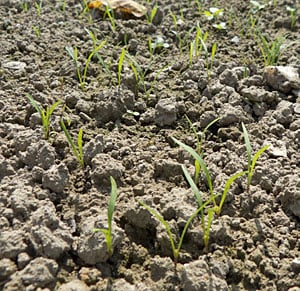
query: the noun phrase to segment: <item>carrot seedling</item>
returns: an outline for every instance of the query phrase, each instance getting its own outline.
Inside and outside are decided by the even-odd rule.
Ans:
[[[47,141],[49,139],[50,133],[51,117],[54,111],[61,103],[61,101],[56,101],[53,105],[49,106],[51,107],[47,106],[46,109],[41,108],[39,105],[30,94],[27,93],[26,95],[29,100],[33,106],[39,114],[42,122],[42,124],[44,131],[44,137]]]
[[[77,138],[77,145],[75,145],[75,143],[65,125],[63,119],[61,119],[60,122],[61,128],[62,128],[69,143],[71,147],[73,153],[77,159],[81,167],[83,168],[84,166],[83,152],[82,145],[83,145],[82,141],[83,131],[81,127],[80,129]]]
[[[108,228],[95,228],[91,231],[96,232],[101,232],[104,234],[106,242],[107,250],[108,253],[110,257],[112,256],[113,252],[113,247],[112,222],[113,215],[115,207],[115,204],[117,196],[117,185],[115,179],[111,176],[110,175],[111,188],[111,192],[107,210]]]
[[[242,123],[242,127],[243,131],[247,154],[247,162],[248,160],[247,167],[248,171],[247,172],[247,192],[249,193],[253,174],[256,163],[258,159],[264,151],[266,151],[270,146],[271,145],[267,145],[263,147],[254,154],[253,159],[252,156],[252,148],[250,142],[248,133],[244,123]]]

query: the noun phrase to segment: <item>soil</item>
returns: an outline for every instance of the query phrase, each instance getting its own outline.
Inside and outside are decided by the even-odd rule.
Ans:
[[[84,10],[81,1],[24,1],[0,0],[0,6],[0,105],[1,111],[0,122],[0,290],[7,290],[226,290],[300,290],[300,93],[299,69],[300,63],[300,22],[298,17],[292,26],[288,6],[300,9],[299,1],[267,1],[257,9],[248,1],[159,1],[153,20],[150,12],[155,3],[140,3],[149,8],[147,16],[139,18],[118,11],[111,19],[96,11]],[[200,137],[208,123],[217,118],[221,118],[207,130],[202,145],[203,157],[211,174],[214,191],[221,194],[227,181],[235,173],[247,170],[247,155],[242,128],[242,121],[248,130],[253,154],[268,143],[270,147],[258,158],[249,192],[246,175],[239,178],[231,185],[220,215],[215,215],[211,226],[208,248],[204,247],[200,216],[196,217],[188,227],[176,265],[165,227],[137,201],[142,201],[160,213],[170,226],[176,244],[188,219],[199,205],[182,172],[183,164],[193,176],[195,162],[189,153],[175,144],[172,136],[195,149],[197,142],[187,117]],[[270,44],[279,36],[285,36],[285,48],[275,64],[293,70],[292,80],[279,74],[269,78],[278,68],[266,68],[257,31],[258,29]],[[108,255],[104,236],[101,232],[93,233],[92,228],[107,228],[107,206],[110,195],[110,175],[117,181],[118,193],[113,220],[113,256]],[[44,109],[58,100],[62,102],[52,113],[50,138],[45,140],[40,116],[25,94],[30,94]],[[62,117],[75,142],[79,131],[83,130],[84,169],[80,166],[59,123]],[[78,48],[78,67],[82,75],[91,50],[103,40],[107,42],[90,60],[83,89],[80,85],[75,65],[66,48]],[[195,40],[197,25],[208,34],[205,44],[190,56],[190,43]],[[209,199],[209,187],[202,171],[198,185],[204,202]],[[224,13],[209,21],[203,13],[212,6],[222,8]],[[127,51],[119,80],[118,75],[122,47]],[[226,22],[226,29],[217,29],[212,25]],[[215,42],[218,46],[213,60],[211,54]],[[95,35],[94,43],[89,32]]]

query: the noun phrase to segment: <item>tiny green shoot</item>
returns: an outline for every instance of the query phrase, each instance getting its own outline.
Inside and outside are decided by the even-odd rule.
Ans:
[[[38,1],[40,2],[35,2],[34,5],[36,9],[38,16],[39,18],[41,16],[42,4],[42,0]]]
[[[252,156],[252,148],[250,142],[248,133],[244,123],[242,123],[242,127],[243,131],[247,154],[247,167],[248,171],[247,172],[248,177],[247,178],[247,190],[248,194],[250,191],[250,187],[254,170],[256,163],[258,159],[264,151],[266,151],[270,146],[271,145],[267,145],[263,147],[254,154],[253,159]]]
[[[155,4],[151,10],[150,14],[148,16],[146,13],[147,21],[150,23],[152,23],[155,16],[157,12],[158,8],[158,6],[156,2]]]
[[[194,136],[196,139],[196,144],[197,142],[196,149],[197,154],[203,158],[203,151],[202,146],[205,140],[206,133],[209,128],[221,118],[217,118],[211,121],[204,129],[201,134],[201,136],[199,139],[199,135],[197,132],[195,127],[192,123],[190,119],[186,116],[187,122],[188,120],[189,125],[193,132]],[[199,181],[200,170],[201,172],[201,167],[198,161],[195,158],[195,170],[194,181],[197,185]]]
[[[82,74],[81,71],[78,59],[78,51],[77,47],[73,48],[71,47],[67,47],[65,48],[68,53],[73,60],[74,62],[77,73],[77,76],[82,90],[86,89],[85,88],[85,85],[87,74],[88,67],[93,56],[97,53],[98,53],[101,48],[105,45],[106,41],[104,39],[98,46],[94,47],[92,51],[85,62],[84,70]]]
[[[66,127],[64,122],[62,118],[60,121],[61,128],[62,128],[69,143],[71,147],[71,149],[81,167],[84,168],[83,148],[83,141],[82,139],[83,135],[83,131],[81,127],[80,129],[77,138],[77,145],[75,145],[75,143],[69,132]]]
[[[47,141],[49,139],[50,133],[51,117],[54,111],[61,103],[61,101],[56,101],[53,105],[45,107],[47,108],[45,109],[41,108],[39,105],[30,94],[27,93],[26,95],[30,102],[39,114],[42,122],[42,124],[44,131],[44,137]]]
[[[277,36],[273,41],[269,41],[264,37],[262,33],[258,32],[257,33],[260,41],[257,41],[261,52],[263,57],[265,66],[273,65],[277,64],[281,55],[283,51],[283,45],[286,39],[284,36]]]
[[[286,9],[290,14],[290,26],[292,30],[294,29],[297,21],[297,9],[293,7],[289,6],[287,6]]]
[[[106,242],[107,250],[108,253],[110,257],[112,256],[113,252],[113,246],[112,223],[116,200],[118,194],[117,191],[117,185],[115,180],[111,175],[110,177],[111,187],[111,191],[110,198],[108,204],[107,214],[108,224],[108,228],[95,228],[91,231],[96,232],[101,232],[104,234]]]
[[[105,10],[105,14],[104,12],[103,18],[107,17],[105,16],[107,15],[109,19],[111,24],[112,30],[114,33],[116,30],[116,24],[114,16],[113,9],[108,5],[106,5]]]
[[[41,34],[40,30],[41,29],[37,26],[32,25],[32,29],[35,33],[38,38],[39,38]]]
[[[120,87],[121,83],[121,74],[123,66],[123,64],[125,57],[126,52],[125,48],[122,48],[121,53],[119,58],[118,67],[118,84]]]
[[[183,243],[184,237],[190,224],[195,217],[212,201],[211,197],[207,202],[203,203],[189,218],[186,223],[182,232],[178,243],[175,247],[175,241],[174,241],[170,227],[168,223],[163,217],[163,216],[159,214],[156,210],[150,207],[143,202],[139,200],[139,204],[141,205],[149,211],[154,217],[160,221],[165,228],[167,232],[170,243],[172,250],[175,267],[177,265],[179,257],[179,253],[181,249]]]
[[[238,178],[247,173],[246,171],[237,173],[228,179],[225,185],[221,198],[219,205],[217,205],[213,188],[212,179],[209,171],[204,161],[201,156],[197,154],[197,152],[187,145],[172,137],[173,141],[192,155],[194,159],[196,159],[199,163],[205,175],[209,190],[210,196],[212,200],[214,207],[214,212],[218,215],[220,215],[223,205],[230,187],[233,182]],[[198,201],[199,203],[199,198]]]

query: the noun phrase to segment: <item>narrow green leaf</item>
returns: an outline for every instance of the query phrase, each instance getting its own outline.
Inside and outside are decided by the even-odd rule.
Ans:
[[[232,183],[238,178],[248,173],[247,171],[241,171],[243,172],[239,172],[230,177],[227,181],[224,188],[220,203],[219,204],[217,211],[216,210],[217,215],[219,215],[221,211],[223,205],[225,201],[227,194]]]
[[[211,195],[213,195],[213,189],[211,177],[206,165],[204,161],[192,148],[188,146],[176,139],[177,138],[172,137],[173,141],[175,142],[181,147],[191,154],[199,163],[205,174],[208,185]]]
[[[256,163],[258,159],[264,151],[266,151],[270,146],[271,145],[267,145],[265,146],[255,153],[254,157],[253,158],[250,170],[250,171],[252,174],[255,167]]]
[[[108,221],[109,229],[111,229],[113,213],[114,213],[116,199],[118,194],[117,191],[117,185],[115,180],[111,175],[110,179],[111,185],[111,192],[108,207]]]

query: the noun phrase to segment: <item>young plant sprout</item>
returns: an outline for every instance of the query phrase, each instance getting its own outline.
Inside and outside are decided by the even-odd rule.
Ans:
[[[191,215],[187,221],[181,234],[180,237],[178,244],[175,247],[175,244],[172,233],[170,227],[168,223],[163,217],[163,216],[159,214],[156,210],[150,207],[143,202],[139,200],[139,204],[146,208],[152,215],[160,221],[165,228],[167,232],[172,250],[175,267],[175,269],[178,262],[180,249],[181,249],[184,238],[185,235],[189,226],[192,221],[208,204],[212,202],[212,198],[211,197],[208,201],[203,204]]]
[[[289,6],[287,6],[286,9],[290,14],[290,26],[292,30],[294,29],[297,21],[297,9],[293,7]]]
[[[50,133],[51,117],[54,111],[61,103],[61,101],[56,101],[53,105],[49,106],[51,107],[47,106],[46,109],[41,108],[39,105],[30,94],[26,94],[26,95],[30,102],[39,114],[42,122],[42,124],[44,131],[44,137],[47,141],[49,139]]]
[[[205,223],[204,209],[200,210],[201,225],[203,233],[203,239],[205,250],[207,253],[208,251],[209,240],[210,234],[210,230],[213,219],[214,213],[214,208],[207,208],[207,223]],[[190,186],[193,191],[196,198],[198,202],[198,206],[200,207],[203,205],[203,201],[199,190],[197,186],[191,177],[186,168],[182,164],[182,169],[185,176]]]
[[[103,16],[104,19],[106,16],[107,15],[109,19],[111,24],[112,30],[114,33],[116,30],[116,25],[115,21],[114,14],[112,7],[109,6],[111,5],[106,5],[105,8],[105,12]],[[109,1],[108,2],[109,4]]]
[[[65,125],[63,119],[61,119],[60,122],[61,128],[62,128],[69,143],[71,147],[71,149],[77,160],[82,168],[84,168],[83,149],[83,144],[82,140],[83,132],[82,128],[80,128],[77,138],[77,145],[75,145],[75,143]]]
[[[210,7],[209,10],[204,11],[204,13],[205,17],[209,20],[212,20],[218,18],[218,17],[223,15],[223,11],[225,10],[214,7]]]
[[[252,148],[250,142],[248,133],[244,123],[242,123],[242,127],[243,131],[247,154],[247,162],[248,160],[247,167],[248,171],[247,172],[248,177],[247,178],[247,190],[248,194],[250,191],[250,187],[254,170],[256,162],[263,152],[267,150],[270,146],[271,145],[267,145],[263,147],[254,154],[253,159],[252,156]]]
[[[150,15],[146,14],[147,20],[149,23],[152,23],[155,16],[157,12],[158,8],[158,7],[157,3],[156,3],[151,10],[150,14],[148,14]]]
[[[110,177],[111,187],[111,191],[110,198],[108,203],[107,216],[108,228],[93,228],[92,232],[101,232],[104,234],[106,242],[107,250],[108,253],[110,257],[112,256],[113,252],[113,247],[112,222],[116,199],[117,197],[117,185],[115,180],[111,175]]]
[[[196,129],[189,118],[186,116],[187,122],[188,120],[189,125],[193,132],[194,136],[196,139],[196,144],[197,142],[196,148],[196,152],[202,159],[203,157],[203,151],[202,146],[205,140],[205,136],[207,131],[213,124],[217,122],[220,118],[217,118],[212,121],[206,126],[201,134],[200,138],[199,139],[199,135],[196,130]],[[195,168],[194,181],[197,185],[199,181],[200,170],[201,172],[201,167],[198,161],[196,159],[195,162]]]
[[[218,215],[220,215],[221,211],[231,184],[238,178],[247,173],[246,171],[240,172],[237,173],[228,179],[225,185],[221,198],[219,205],[217,205],[217,203],[215,199],[216,196],[213,189],[212,179],[209,171],[204,161],[201,156],[196,153],[192,148],[176,139],[172,137],[173,141],[188,152],[199,162],[200,166],[204,173],[208,185],[210,196],[212,200],[214,207],[214,212]]]
[[[125,57],[126,52],[125,48],[122,48],[122,49],[119,60],[118,65],[118,84],[120,88],[121,82],[121,74],[123,66],[123,64]]]
[[[73,48],[71,47],[67,47],[65,48],[68,53],[73,60],[76,68],[78,80],[79,80],[81,88],[83,91],[85,88],[85,82],[86,80],[88,67],[91,60],[94,55],[99,52],[100,49],[105,45],[106,41],[104,39],[98,46],[94,47],[92,51],[89,55],[85,63],[83,74],[82,75],[78,59],[78,51],[77,47]]]
[[[261,52],[263,57],[265,66],[273,65],[277,64],[282,53],[285,48],[286,50],[287,46],[283,49],[283,45],[286,39],[286,37],[282,36],[277,36],[273,41],[269,41],[264,37],[262,33],[258,32],[257,33],[260,41],[257,41]]]

